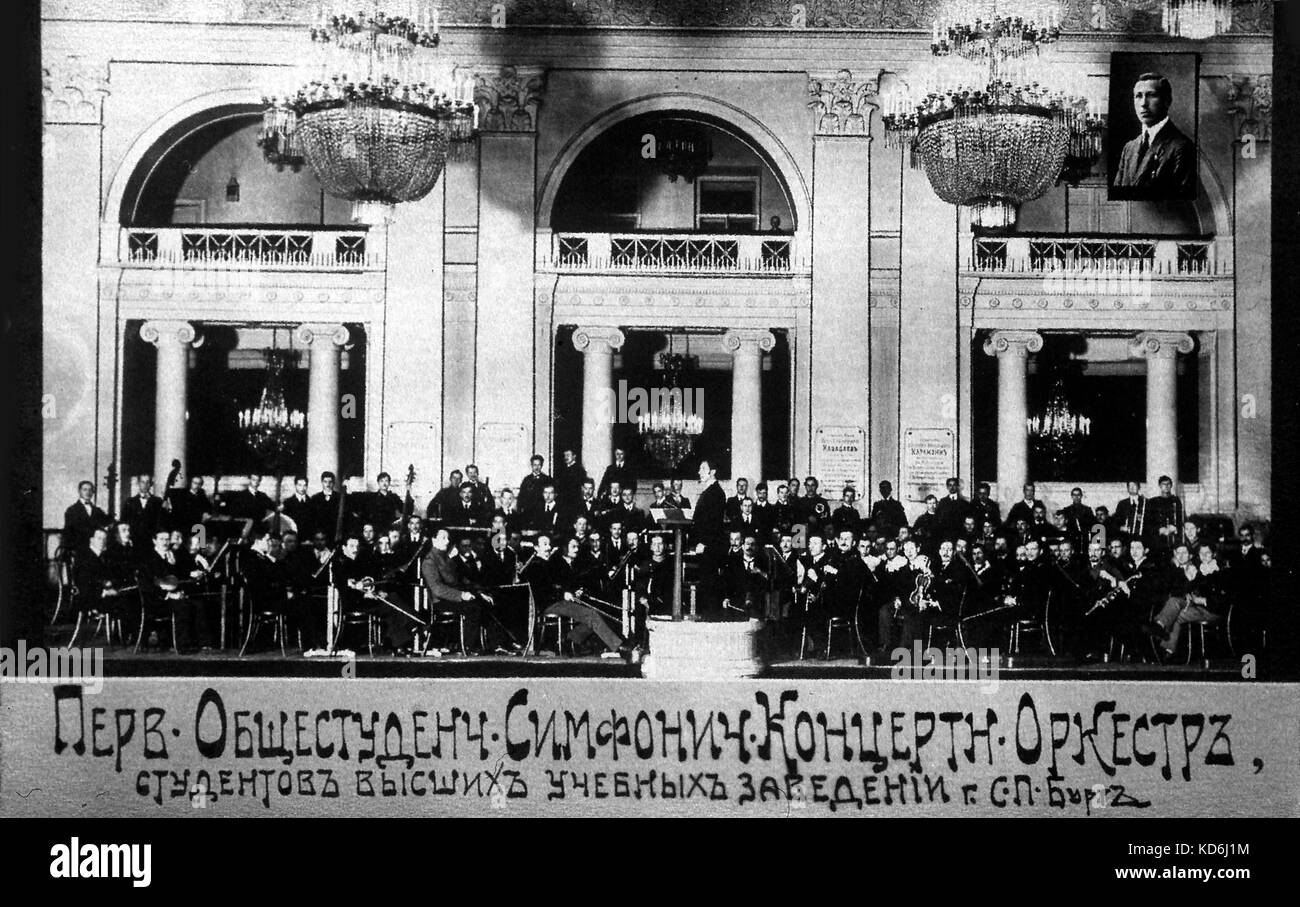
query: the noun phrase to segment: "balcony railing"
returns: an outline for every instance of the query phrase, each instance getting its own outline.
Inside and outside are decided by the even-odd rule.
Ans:
[[[368,232],[363,229],[300,229],[191,227],[129,228],[121,229],[119,260],[123,264],[142,267],[249,268],[312,270],[363,270],[377,268],[382,264],[382,257],[368,245]]]
[[[1210,238],[1143,239],[1128,237],[1110,237],[1049,235],[1003,237],[974,237],[966,258],[966,270],[998,274],[1115,273],[1162,276],[1215,277],[1232,273],[1228,263],[1217,258],[1214,239]]]
[[[709,234],[687,233],[664,234],[644,233],[557,233],[552,236],[550,255],[540,262],[542,268],[581,271],[718,273],[733,274],[788,274],[800,266],[792,257],[793,244],[791,236],[778,234]]]

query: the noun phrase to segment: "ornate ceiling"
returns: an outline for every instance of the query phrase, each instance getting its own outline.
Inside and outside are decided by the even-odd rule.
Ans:
[[[440,0],[443,24],[490,26],[503,9],[507,27],[541,27],[550,26],[604,28],[654,27],[665,28],[727,28],[927,31],[940,0],[690,0]],[[282,23],[306,22],[319,4],[314,0],[42,0],[42,12],[45,19],[100,19],[150,21]],[[1065,0],[1064,30],[1068,32],[1140,34],[1160,33],[1160,0]],[[1231,33],[1246,35],[1272,34],[1273,0],[1236,0]]]

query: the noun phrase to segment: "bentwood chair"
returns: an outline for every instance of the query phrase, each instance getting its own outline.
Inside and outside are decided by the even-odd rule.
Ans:
[[[563,655],[563,649],[569,627],[569,620],[561,615],[543,613],[540,618],[540,627],[538,643],[539,648],[545,645],[548,630],[553,631],[555,635],[555,650],[557,655]]]
[[[69,648],[75,647],[84,622],[89,621],[94,621],[95,625],[90,635],[88,642],[92,644],[102,631],[108,647],[112,648],[113,638],[113,631],[117,630],[118,642],[125,646],[125,637],[121,618],[112,616],[108,611],[91,610],[78,612],[72,636],[68,644]]]
[[[146,632],[151,627],[162,627],[170,630],[171,640],[171,646],[173,654],[179,654],[176,635],[176,621],[174,612],[163,601],[162,606],[167,609],[165,614],[160,611],[150,612],[150,604],[142,589],[140,594],[141,614],[140,622],[134,645],[133,654],[138,654],[147,637]]]

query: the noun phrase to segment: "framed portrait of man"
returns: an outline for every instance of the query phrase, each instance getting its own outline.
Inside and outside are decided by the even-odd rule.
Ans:
[[[1115,52],[1111,57],[1107,154],[1109,196],[1111,200],[1167,201],[1196,199],[1197,191],[1198,53],[1145,53]]]

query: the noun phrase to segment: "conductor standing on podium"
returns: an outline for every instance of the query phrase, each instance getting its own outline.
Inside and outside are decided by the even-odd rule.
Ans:
[[[714,467],[708,460],[702,460],[699,467],[700,493],[693,512],[693,526],[692,539],[695,544],[696,554],[701,556],[700,567],[700,584],[704,599],[702,607],[713,608],[721,604],[720,574],[726,554],[726,536],[724,530],[726,497],[721,487],[717,482]]]

